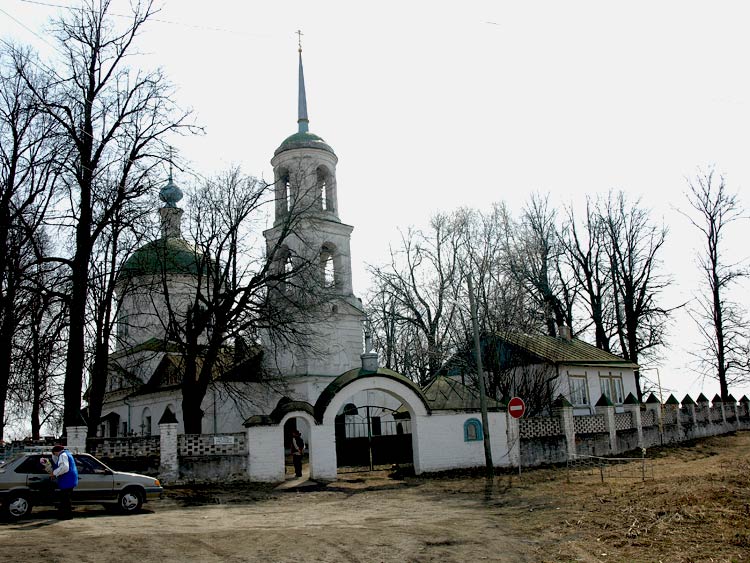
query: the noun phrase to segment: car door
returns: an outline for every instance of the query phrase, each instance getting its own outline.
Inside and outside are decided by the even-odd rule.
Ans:
[[[74,454],[79,476],[78,486],[73,490],[72,498],[76,503],[97,503],[115,500],[117,495],[113,488],[114,481],[112,471],[90,455],[84,454]]]
[[[51,504],[53,501],[53,493],[56,487],[55,481],[51,479],[41,460],[46,459],[48,463],[52,463],[49,455],[32,454],[27,456],[21,464],[17,466],[14,472],[19,476],[19,485],[25,481],[26,486],[35,493],[35,504]]]

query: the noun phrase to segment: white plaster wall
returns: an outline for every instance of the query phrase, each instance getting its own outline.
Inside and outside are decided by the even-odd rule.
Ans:
[[[412,429],[418,443],[419,468],[418,473],[425,472],[440,471],[459,468],[480,467],[485,466],[484,446],[482,440],[468,442],[464,440],[464,423],[471,418],[481,421],[481,413],[446,413],[438,412],[428,416],[419,417]],[[507,445],[505,413],[488,413],[490,432],[490,441],[494,466],[506,466],[511,464],[507,453]],[[415,459],[415,472],[417,464]]]
[[[263,482],[279,482],[284,480],[285,465],[283,439],[283,426],[256,426],[247,429],[248,454],[248,475],[251,480]]]

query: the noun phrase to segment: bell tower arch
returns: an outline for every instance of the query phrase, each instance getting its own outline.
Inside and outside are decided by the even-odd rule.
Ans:
[[[309,126],[301,47],[299,53],[299,82],[297,131],[285,139],[276,150],[271,161],[274,177],[275,210],[273,227],[264,232],[268,253],[283,244],[289,255],[320,265],[313,270],[320,279],[318,284],[327,297],[327,302],[321,306],[321,321],[309,331],[314,342],[315,354],[301,349],[273,349],[269,355],[276,366],[268,366],[282,375],[336,376],[359,364],[362,348],[362,327],[365,315],[360,301],[353,292],[350,242],[353,227],[342,222],[339,215],[336,169],[338,159],[332,148],[321,137],[309,131]]]

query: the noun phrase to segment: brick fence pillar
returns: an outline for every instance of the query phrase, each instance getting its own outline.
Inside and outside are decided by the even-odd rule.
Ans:
[[[561,429],[565,437],[566,443],[567,455],[568,459],[574,458],[576,454],[575,435],[575,427],[573,409],[572,404],[562,395],[560,395],[552,404],[552,409],[553,415],[559,418]]]
[[[159,477],[161,481],[168,482],[174,481],[179,478],[178,441],[177,429],[178,423],[175,415],[167,408],[158,423],[160,430],[160,460]]]
[[[629,393],[624,402],[624,410],[631,413],[631,421],[633,426],[637,431],[637,441],[639,449],[644,447],[643,429],[641,415],[641,405],[635,396],[631,393]]]
[[[605,428],[609,435],[610,447],[610,452],[613,453],[617,451],[617,442],[615,418],[615,409],[613,404],[609,398],[603,393],[595,405],[596,413],[604,416],[604,420]]]
[[[87,434],[88,430],[87,426],[68,426],[66,429],[67,441],[66,445],[68,450],[72,453],[82,453],[86,452]]]

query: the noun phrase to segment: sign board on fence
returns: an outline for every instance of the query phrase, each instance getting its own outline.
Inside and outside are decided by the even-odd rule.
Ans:
[[[508,403],[508,411],[510,415],[514,418],[518,419],[522,417],[525,411],[525,404],[523,400],[519,397],[513,397]]]
[[[213,436],[213,445],[233,445],[234,443],[234,437],[232,436]]]

